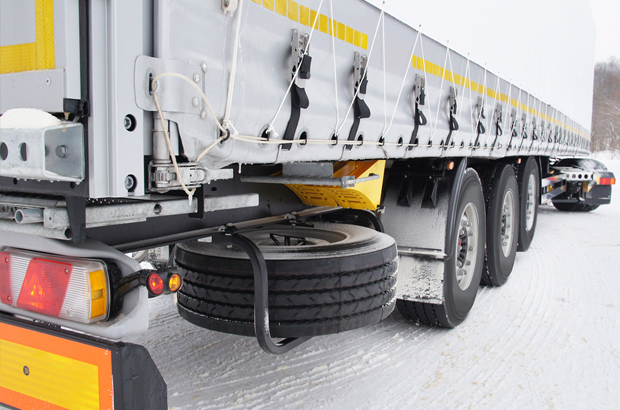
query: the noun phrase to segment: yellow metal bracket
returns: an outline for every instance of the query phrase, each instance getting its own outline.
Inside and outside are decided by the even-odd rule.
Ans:
[[[380,178],[369,181],[359,183],[352,187],[308,185],[292,184],[286,184],[302,201],[306,205],[350,208],[353,209],[360,209],[375,210],[380,203],[385,169],[385,160],[375,160],[371,161],[355,161],[339,162],[334,165],[334,178],[340,178],[348,176],[352,176],[357,179],[369,177],[372,173]]]

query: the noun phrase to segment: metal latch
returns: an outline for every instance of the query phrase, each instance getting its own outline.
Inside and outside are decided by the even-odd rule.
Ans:
[[[149,164],[149,177],[151,190],[160,193],[164,193],[174,189],[181,189],[181,179],[188,189],[196,188],[204,184],[209,183],[214,180],[229,179],[233,177],[233,169],[210,170],[194,162],[178,164],[179,172],[178,174],[173,164]]]
[[[425,89],[425,81],[424,77],[418,74],[415,75],[414,86],[414,90],[415,102],[420,105],[425,105],[425,96],[426,98]]]
[[[449,103],[450,111],[452,115],[456,115],[457,111],[457,99],[456,101],[457,95],[457,91],[455,87],[454,86],[450,86],[449,93]]]
[[[359,52],[355,52],[354,57],[354,77],[356,81],[355,84],[355,91],[359,90],[358,97],[362,100],[364,100],[366,93],[368,80],[366,74],[367,67],[368,61],[368,56],[360,54]]]
[[[310,79],[311,75],[310,73],[311,61],[312,59],[309,54],[309,34],[306,33],[300,34],[298,30],[294,29],[292,34],[291,66],[292,66],[291,74],[295,75],[296,70],[299,69],[299,72],[295,80],[295,84],[304,89],[306,80]]]
[[[355,81],[354,88],[354,93],[355,97],[353,105],[353,123],[351,127],[347,141],[355,141],[358,137],[358,132],[361,119],[370,118],[371,112],[368,106],[364,100],[367,90],[368,79],[367,74],[368,56],[355,51],[354,56],[354,77]],[[354,144],[350,143],[344,146],[346,150],[351,150]],[[363,143],[360,136],[360,145]]]
[[[491,148],[502,148],[501,144],[498,144],[498,138],[503,135],[503,131],[502,127],[503,121],[503,105],[498,102],[495,107],[493,114],[492,120],[495,125],[496,129],[495,135],[496,135],[495,139]]]

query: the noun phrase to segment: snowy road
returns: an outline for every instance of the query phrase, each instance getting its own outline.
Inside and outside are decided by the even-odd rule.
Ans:
[[[171,297],[151,300],[151,321],[148,333],[126,340],[146,346],[167,382],[170,407],[184,409],[268,408],[277,409],[620,409],[620,192],[616,186],[614,203],[586,214],[566,214],[549,207],[541,207],[535,239],[529,251],[518,254],[512,277],[502,288],[481,288],[475,305],[466,321],[456,329],[448,330],[416,326],[406,321],[396,312],[379,324],[347,333],[315,338],[281,357],[264,354],[253,339],[223,334],[201,329],[180,318]],[[604,161],[620,177],[620,161]]]

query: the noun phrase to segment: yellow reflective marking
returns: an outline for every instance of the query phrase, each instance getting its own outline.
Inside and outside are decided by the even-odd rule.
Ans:
[[[359,31],[355,30],[354,31],[354,45],[358,47],[361,47],[361,34]]]
[[[54,29],[54,19],[53,0],[35,0],[36,42],[14,45],[0,47],[0,74],[55,68]]]
[[[329,21],[330,19],[326,16],[322,14],[320,14],[320,31],[326,34],[331,34],[329,28]]]
[[[287,0],[276,0],[276,7],[275,9],[276,13],[277,13],[283,16],[287,16]]]
[[[346,29],[346,42],[353,44],[354,42],[354,30],[351,28],[347,26]]]
[[[293,0],[289,0],[288,5],[288,18],[296,22],[299,22],[299,4]]]
[[[345,41],[346,31],[346,26],[342,23],[338,22],[338,26],[337,35],[338,39]]]
[[[338,38],[338,23],[336,20],[330,19],[330,30],[329,34],[337,38]]]
[[[68,409],[99,409],[99,390],[98,367],[94,365],[0,339],[0,355],[2,359],[2,366],[0,366],[0,386],[27,396],[39,398],[44,401]]]
[[[263,0],[263,6],[268,9],[272,11],[274,11],[275,7],[274,2],[274,0]]]
[[[366,50],[368,49],[368,35],[345,25],[332,19],[325,15],[319,13],[292,0],[261,0],[251,0],[254,2],[262,5],[266,8],[299,23],[309,27],[312,25],[315,29]]]
[[[310,9],[302,5],[300,7],[300,23],[306,26],[310,26]]]
[[[319,28],[319,21],[318,14],[316,11],[312,10],[310,12],[310,17],[311,25],[315,26],[314,27],[314,29],[318,30]]]

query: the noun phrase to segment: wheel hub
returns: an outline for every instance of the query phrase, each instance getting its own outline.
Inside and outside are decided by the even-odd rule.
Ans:
[[[514,207],[514,197],[511,191],[507,191],[504,197],[502,212],[500,235],[501,245],[502,251],[505,257],[509,257],[512,249],[515,225],[514,222],[515,218]]]
[[[528,181],[527,189],[526,210],[526,230],[529,231],[532,229],[534,223],[535,211],[536,207],[535,206],[536,193],[535,191],[536,185],[535,174],[530,174]]]
[[[470,202],[464,209],[460,219],[460,226],[456,243],[456,277],[458,285],[462,290],[466,290],[470,285],[473,278],[476,265],[476,261],[478,249],[479,221],[478,213],[476,207]]]

